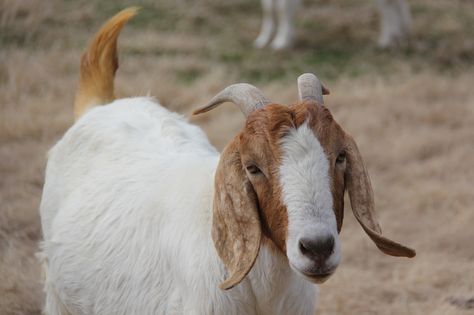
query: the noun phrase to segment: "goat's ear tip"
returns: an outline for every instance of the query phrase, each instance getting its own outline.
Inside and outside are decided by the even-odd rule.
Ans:
[[[192,112],[192,116],[194,116],[204,113],[206,110],[203,108],[199,108],[197,109]]]
[[[220,289],[224,290],[228,290],[234,287],[236,285],[232,283],[227,280],[226,280],[220,284],[219,287]]]
[[[388,255],[397,257],[401,257],[412,258],[416,256],[416,251],[413,249],[400,244],[396,244],[392,247],[379,246],[379,244],[377,244],[377,245],[381,251]]]
[[[405,257],[412,258],[416,256],[416,250],[409,248],[407,248],[407,256]]]
[[[416,251],[414,249],[401,245],[400,252],[400,256],[410,258],[412,258],[416,256]]]

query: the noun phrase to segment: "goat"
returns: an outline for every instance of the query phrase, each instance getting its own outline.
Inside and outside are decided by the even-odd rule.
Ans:
[[[254,44],[258,48],[263,48],[271,43],[271,48],[277,50],[285,49],[292,46],[294,39],[294,17],[299,4],[300,0],[261,0],[263,15],[263,19],[260,32]],[[378,7],[381,17],[381,30],[378,41],[378,46],[382,48],[386,48],[400,45],[409,35],[411,24],[411,17],[409,7],[404,0],[377,0]],[[276,35],[273,37],[276,28],[277,26]]]
[[[272,103],[254,86],[243,83],[231,85],[220,92],[204,107],[196,110],[195,114],[203,113],[227,101],[235,103],[247,117],[245,126],[219,155],[200,128],[189,123],[181,116],[166,109],[149,96],[114,100],[113,81],[118,64],[116,42],[121,28],[137,11],[131,7],[119,13],[101,28],[82,57],[80,81],[75,103],[76,122],[49,152],[44,188],[40,209],[44,238],[41,255],[45,272],[45,314],[142,314],[314,314],[317,288],[314,284],[327,280],[339,265],[341,248],[338,233],[342,227],[344,189],[348,189],[355,216],[368,235],[383,252],[390,255],[414,257],[413,250],[383,237],[375,216],[370,181],[355,142],[339,127],[323,103],[322,92],[328,93],[313,74],[303,74],[298,80],[300,102],[290,106]]]

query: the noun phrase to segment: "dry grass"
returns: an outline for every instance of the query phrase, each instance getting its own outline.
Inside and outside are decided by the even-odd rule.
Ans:
[[[124,32],[120,43],[122,54],[117,86],[120,95],[153,94],[172,109],[188,114],[226,84],[245,79],[259,85],[275,102],[293,102],[296,95],[295,75],[303,71],[315,71],[325,80],[332,93],[326,101],[339,123],[356,138],[367,163],[373,182],[380,219],[385,234],[416,248],[419,256],[412,260],[392,258],[380,254],[354,221],[348,207],[342,235],[344,260],[336,275],[321,289],[320,314],[471,314],[474,295],[474,195],[472,187],[474,176],[474,9],[471,1],[411,1],[414,17],[414,38],[411,45],[397,52],[379,52],[374,47],[377,30],[377,19],[370,2],[360,0],[306,1],[309,6],[301,15],[298,46],[290,52],[274,53],[251,50],[250,43],[257,33],[259,14],[255,0],[193,1],[143,1],[144,11]],[[4,0],[0,7],[0,314],[39,314],[42,300],[40,269],[34,256],[41,234],[37,209],[41,193],[46,152],[72,123],[72,104],[77,76],[79,55],[87,40],[104,19],[123,7],[128,1],[74,1]],[[212,141],[220,148],[240,129],[243,119],[235,109],[228,105],[194,121],[207,131]],[[360,18],[356,21],[343,8],[355,9]]]

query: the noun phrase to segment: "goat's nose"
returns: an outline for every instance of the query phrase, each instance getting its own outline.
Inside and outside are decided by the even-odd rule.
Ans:
[[[334,247],[335,241],[332,235],[325,236],[313,239],[307,238],[301,238],[299,242],[299,247],[302,254],[310,259],[319,263],[324,263],[334,251]]]

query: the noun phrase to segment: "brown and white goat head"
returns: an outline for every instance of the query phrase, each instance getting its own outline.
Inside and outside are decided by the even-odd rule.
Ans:
[[[224,149],[216,172],[212,235],[217,252],[231,275],[220,286],[224,289],[231,288],[240,282],[251,269],[257,257],[261,243],[265,243],[286,256],[292,269],[312,282],[319,283],[325,281],[335,270],[341,261],[339,234],[342,226],[344,207],[344,191],[348,190],[354,214],[361,226],[381,251],[389,255],[412,257],[416,254],[413,250],[383,237],[375,215],[373,194],[369,177],[355,142],[336,122],[327,108],[323,106],[323,94],[329,94],[314,74],[303,74],[298,78],[299,102],[290,106],[271,103],[258,89],[248,84],[237,84],[229,86],[214,97],[208,105],[196,111],[195,115],[207,111],[226,101],[236,103],[246,117],[245,127]]]

